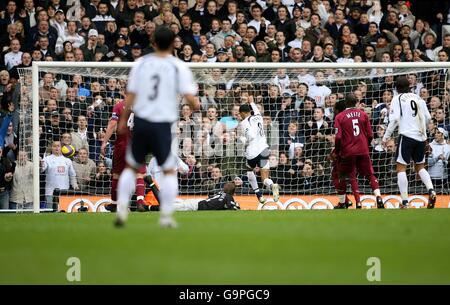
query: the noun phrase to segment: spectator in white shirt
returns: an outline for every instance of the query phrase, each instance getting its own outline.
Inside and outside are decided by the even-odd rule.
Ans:
[[[52,154],[45,157],[41,162],[41,172],[46,173],[46,181],[45,192],[47,204],[47,208],[53,208],[53,193],[55,189],[64,190],[68,190],[71,184],[74,190],[79,190],[79,188],[76,179],[76,174],[71,160],[63,156],[61,152],[61,141],[54,141],[52,144]]]
[[[21,47],[20,41],[17,39],[12,39],[10,45],[10,52],[6,53],[4,58],[5,62],[5,66],[6,66],[8,71],[12,69],[15,66],[21,64],[21,58],[23,53],[24,52],[20,51]]]
[[[80,115],[78,118],[77,123],[78,127],[77,131],[71,133],[72,139],[72,144],[74,147],[76,151],[78,151],[83,147],[88,149],[88,137],[87,120],[85,116]]]
[[[354,61],[354,59],[352,57],[353,48],[351,44],[347,43],[343,43],[341,50],[341,58],[340,56],[337,60],[338,63],[353,63]]]
[[[428,157],[429,174],[433,181],[433,185],[441,186],[445,189],[448,189],[448,180],[447,171],[448,163],[450,156],[450,145],[445,142],[448,137],[448,132],[443,128],[438,128],[435,133],[433,142],[429,144],[432,149],[431,153]]]
[[[77,33],[77,25],[75,21],[68,21],[67,24],[67,28],[66,32],[62,35],[58,37],[56,44],[55,49],[56,54],[60,55],[63,51],[63,43],[66,41],[70,41],[72,44],[74,48],[78,48],[82,46],[85,42],[85,40],[82,36]]]
[[[36,21],[35,14],[36,12],[33,0],[25,0],[24,5],[25,10],[27,17],[26,15],[25,20],[28,20],[30,29],[36,25]]]
[[[301,27],[297,27],[295,34],[295,39],[293,40],[288,43],[288,46],[292,48],[300,48],[301,50],[303,39],[304,35],[305,37],[305,32],[303,28]]]
[[[67,29],[67,24],[65,21],[65,15],[63,10],[59,9],[55,12],[55,18],[50,20],[50,25],[54,27],[57,31],[58,35],[58,37],[63,36]]]
[[[237,13],[238,5],[236,1],[234,0],[230,0],[232,1],[228,1],[227,7],[228,11],[228,16],[227,16],[230,20],[233,26],[236,21],[237,17]]]
[[[325,85],[326,80],[324,76],[324,72],[319,70],[317,70],[314,75],[315,75],[315,84],[310,86],[308,92],[308,96],[312,98],[313,98],[316,103],[317,107],[323,107],[325,103],[325,98],[331,94],[331,90]]]
[[[248,24],[249,27],[252,26],[256,29],[257,33],[259,33],[262,21],[263,22],[264,22],[267,30],[267,26],[272,23],[271,22],[267,20],[265,20],[262,16],[262,9],[260,5],[258,4],[254,4],[251,9],[251,14],[253,18]]]

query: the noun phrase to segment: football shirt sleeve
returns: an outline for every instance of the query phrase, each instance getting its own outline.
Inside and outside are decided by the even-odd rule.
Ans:
[[[342,130],[340,121],[340,117],[336,117],[334,126],[335,128],[335,135],[336,133],[335,140],[335,151],[338,156],[340,152],[340,147],[342,135]]]
[[[392,101],[389,116],[389,123],[384,136],[383,137],[383,141],[387,141],[389,139],[399,123],[400,117],[399,99],[395,97]]]
[[[138,82],[141,81],[143,81],[138,79],[137,71],[138,71],[143,61],[139,60],[135,64],[130,71],[128,79],[127,90],[128,92],[137,94],[136,93],[138,92]]]
[[[197,93],[197,85],[195,84],[193,75],[191,71],[186,65],[182,64],[180,64],[179,66],[178,64],[179,70],[179,87],[178,89],[180,94],[189,94],[196,95]]]

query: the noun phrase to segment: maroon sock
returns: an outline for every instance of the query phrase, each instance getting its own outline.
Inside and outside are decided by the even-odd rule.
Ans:
[[[351,186],[352,192],[355,198],[356,203],[358,203],[360,202],[360,198],[359,187],[358,183],[356,179],[351,179],[350,184],[351,182]]]
[[[379,186],[377,178],[373,175],[370,175],[369,178],[371,187],[373,191],[380,188],[379,187]]]
[[[346,179],[344,178],[341,179],[340,178],[337,184],[338,188],[337,186],[338,194],[340,195],[342,195],[346,194],[347,184]]]
[[[145,184],[143,178],[137,178],[136,181],[136,194],[138,203],[143,203],[145,195]]]
[[[117,191],[118,179],[114,179],[113,177],[112,181],[111,192],[111,199],[113,202],[117,201]]]

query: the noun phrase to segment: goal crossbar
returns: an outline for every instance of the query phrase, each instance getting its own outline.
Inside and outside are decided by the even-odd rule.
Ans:
[[[188,63],[188,67],[198,69],[295,69],[450,69],[450,62],[401,62],[397,63],[389,62],[365,63],[314,63],[307,62],[303,63]],[[39,185],[40,167],[35,164],[40,164],[39,148],[39,69],[64,68],[131,68],[136,62],[59,62],[35,61],[32,65],[32,149],[33,154],[32,160],[35,165],[33,169],[33,210],[35,214],[40,212],[40,189]]]

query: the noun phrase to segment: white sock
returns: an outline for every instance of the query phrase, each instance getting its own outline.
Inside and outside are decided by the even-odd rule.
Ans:
[[[197,211],[198,209],[198,202],[186,202],[186,201],[182,203],[175,203],[174,205],[175,211]]]
[[[407,177],[406,172],[398,172],[397,176],[400,193],[402,200],[408,200],[408,181]]]
[[[339,199],[339,203],[343,203],[341,204],[345,203],[346,194],[341,194],[343,195],[338,195]]]
[[[274,184],[272,180],[269,178],[268,178],[264,180],[263,184],[269,189],[271,189],[273,184]]]
[[[374,192],[374,194],[376,197],[381,196],[381,193],[379,189],[376,189],[372,192]]]
[[[127,219],[128,213],[128,208],[129,202],[133,193],[134,193],[135,189],[136,174],[133,169],[129,168],[125,168],[121,174],[118,182],[117,195],[117,214],[119,218],[124,221]]]
[[[163,174],[160,180],[160,201],[161,199],[160,206],[161,216],[168,216],[172,215],[175,209],[174,204],[176,198],[178,194],[178,180],[175,174],[171,175],[167,175]]]
[[[423,168],[418,172],[420,177],[422,181],[425,185],[428,191],[431,189],[433,189],[433,185],[429,174],[427,170]]]
[[[253,171],[247,171],[247,176],[250,184],[253,190],[256,191],[259,189],[257,180],[256,176]]]

